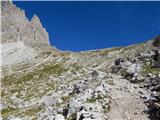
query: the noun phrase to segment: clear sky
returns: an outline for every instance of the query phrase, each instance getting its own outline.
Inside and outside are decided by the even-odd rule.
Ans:
[[[30,19],[35,14],[39,17],[43,25],[46,29],[49,34],[51,44],[62,50],[67,50],[78,51],[96,49],[112,47],[117,46],[124,46],[141,42],[149,39],[154,37],[160,33],[160,2],[56,2],[52,1],[48,2],[33,2],[35,1],[26,2],[14,2],[17,6],[25,10],[26,16]]]

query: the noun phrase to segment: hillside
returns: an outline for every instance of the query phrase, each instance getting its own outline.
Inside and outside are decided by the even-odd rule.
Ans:
[[[48,34],[41,24],[40,19],[35,15],[30,22],[25,16],[25,12],[16,6],[11,2],[1,2],[2,16],[2,34],[1,45],[2,49],[1,98],[1,112],[3,120],[159,120],[160,118],[160,35],[147,42],[135,45],[124,47],[120,47],[90,51],[76,52],[68,52],[59,50],[50,46],[49,43]]]

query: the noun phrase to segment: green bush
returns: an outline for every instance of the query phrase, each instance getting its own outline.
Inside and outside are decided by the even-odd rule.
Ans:
[[[156,37],[153,42],[153,46],[155,47],[159,47],[160,45],[160,35]]]

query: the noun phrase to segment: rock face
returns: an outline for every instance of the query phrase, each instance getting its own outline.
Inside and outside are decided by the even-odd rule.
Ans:
[[[20,63],[24,62],[29,63],[27,62],[31,63],[33,61],[38,61],[34,59],[41,54],[41,56],[46,53],[52,53],[50,52],[54,50],[53,49],[49,44],[49,38],[48,34],[42,25],[39,18],[35,15],[33,17],[30,22],[27,18],[26,19],[25,12],[19,8],[16,7],[12,2],[5,1],[1,2],[2,13],[1,17],[2,17],[1,33],[2,52],[2,61],[6,61],[1,63],[5,66],[11,66]]]
[[[37,53],[35,49],[34,51],[34,49],[30,47],[25,45],[23,42],[19,41],[15,42],[5,43],[2,44],[2,62],[3,66],[10,66],[23,62],[27,61],[28,62],[34,61],[36,56],[37,56]]]
[[[2,38],[1,42],[3,43],[7,42],[13,42],[22,41],[26,44],[30,46],[36,47],[35,46],[39,47],[40,46],[49,45],[49,39],[48,34],[44,28],[43,27],[41,23],[39,18],[35,15],[33,17],[30,22],[26,17],[24,11],[18,8],[10,2],[3,2],[1,3],[2,7]]]
[[[48,35],[46,31],[43,27],[38,17],[34,15],[30,22],[25,16],[24,11],[18,8],[11,2],[1,2],[2,12],[2,61],[1,100],[1,104],[2,118],[6,120],[85,120],[160,120],[160,58],[159,37],[144,43],[126,47],[122,47],[74,53],[72,52],[63,52],[50,47],[48,40]]]
[[[120,72],[125,78],[129,78],[127,77],[132,78],[138,76],[139,72],[140,74],[141,69],[141,65],[140,64],[135,62],[133,63],[127,60],[122,60],[124,59],[120,58],[116,60],[115,61],[115,66],[113,66],[113,72]]]

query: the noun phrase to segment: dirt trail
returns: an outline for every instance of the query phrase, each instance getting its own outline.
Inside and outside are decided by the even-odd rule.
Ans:
[[[52,57],[52,55],[51,55],[47,57],[41,61],[40,61],[37,63],[31,66],[29,66],[25,68],[15,71],[17,72],[21,72],[26,70],[30,70],[46,62],[47,61],[49,61]]]
[[[111,98],[112,96],[111,109],[109,113],[108,112],[109,118],[111,120],[149,120],[149,119],[145,113],[142,111],[144,111],[146,107],[141,98],[140,99],[141,93],[139,92],[146,92],[146,91],[140,88],[139,89],[139,85],[130,83],[130,82],[125,79],[121,79],[119,76],[115,76],[115,74],[113,78],[114,85],[110,85],[111,90],[109,94],[110,94]]]

